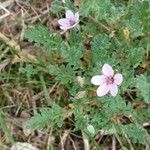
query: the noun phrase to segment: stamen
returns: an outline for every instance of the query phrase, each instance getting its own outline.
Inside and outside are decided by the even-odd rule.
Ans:
[[[111,77],[107,77],[106,80],[107,86],[109,84],[113,84],[114,80],[114,78],[110,76]]]
[[[73,20],[69,20],[69,22],[71,26],[75,24],[75,21]]]

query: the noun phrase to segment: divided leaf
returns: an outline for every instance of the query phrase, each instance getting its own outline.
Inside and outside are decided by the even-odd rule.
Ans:
[[[44,47],[45,50],[60,50],[60,47],[62,39],[59,33],[53,34],[48,30],[48,28],[41,25],[38,25],[31,28],[28,28],[25,33],[25,38],[27,38],[30,42],[34,42],[36,46]]]
[[[73,69],[70,65],[64,66],[65,65],[61,65],[59,68],[58,65],[49,65],[47,68],[48,72],[52,75],[54,75],[56,80],[60,82],[61,84],[65,84],[73,82],[75,78],[75,74],[74,67]]]
[[[56,126],[61,127],[63,122],[63,112],[62,108],[55,104],[52,108],[44,108],[40,109],[40,113],[38,113],[29,120],[26,125],[27,128],[40,129],[44,129],[42,128]]]
[[[110,45],[111,45],[109,36],[108,35],[103,33],[104,34],[101,34],[97,35],[91,43],[92,53],[93,59],[93,63],[101,62],[105,63],[107,58],[109,58],[109,54],[113,53],[112,52],[110,49]]]
[[[137,94],[139,91],[140,93],[140,94],[144,99],[145,103],[148,103],[149,105],[150,101],[150,76],[147,76],[147,77],[143,75],[139,75],[141,76],[137,76],[136,81],[136,86],[138,90]]]
[[[70,65],[74,65],[74,66],[78,67],[80,63],[80,59],[83,55],[83,49],[84,49],[82,45],[74,46],[70,46],[66,44],[63,44],[62,47],[62,54],[65,59]]]

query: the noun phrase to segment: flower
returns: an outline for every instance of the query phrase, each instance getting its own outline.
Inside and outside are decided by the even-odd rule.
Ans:
[[[91,82],[95,85],[99,85],[98,89],[97,90],[97,95],[101,97],[102,96],[106,95],[109,91],[112,96],[116,96],[118,92],[118,87],[116,86],[121,85],[121,84],[123,80],[123,76],[122,75],[118,73],[114,75],[114,72],[112,68],[109,64],[104,64],[102,68],[102,71],[103,75],[97,75],[92,77]]]
[[[58,22],[60,24],[60,28],[63,30],[67,30],[72,28],[76,26],[79,22],[79,13],[77,12],[74,14],[71,10],[67,10],[65,14],[66,18],[59,19]]]

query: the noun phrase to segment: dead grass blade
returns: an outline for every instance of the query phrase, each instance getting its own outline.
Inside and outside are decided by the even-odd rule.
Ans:
[[[6,66],[10,63],[10,59],[6,59],[0,63],[0,72],[4,70]]]

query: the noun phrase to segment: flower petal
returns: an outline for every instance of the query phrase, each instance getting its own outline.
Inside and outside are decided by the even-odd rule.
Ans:
[[[118,92],[118,88],[116,84],[113,84],[109,85],[110,94],[113,96],[116,96]]]
[[[63,27],[65,26],[60,26],[60,30],[61,29],[65,31],[74,27],[75,26],[69,26]]]
[[[60,26],[60,30],[61,29],[65,31],[68,30],[68,27],[66,27]]]
[[[114,74],[114,72],[112,68],[109,64],[104,64],[102,68],[102,71],[104,75],[109,76],[113,76]]]
[[[117,73],[118,74],[115,74],[114,78],[114,82],[116,85],[120,85],[123,81],[123,76],[121,74]]]
[[[95,75],[97,76],[93,76],[91,80],[91,82],[95,85],[100,85],[104,83],[105,81],[105,76],[103,75]]]
[[[102,96],[106,95],[109,91],[109,86],[106,85],[106,84],[102,84],[98,87],[97,91],[97,95],[101,97]]]
[[[66,14],[65,14],[67,19],[69,19],[74,20],[75,18],[75,17],[74,13],[70,10],[66,10]]]
[[[77,11],[75,14],[75,21],[78,22],[79,22],[79,13]]]
[[[61,18],[63,19],[59,19],[58,22],[61,26],[66,27],[70,26],[69,20],[65,18]]]

